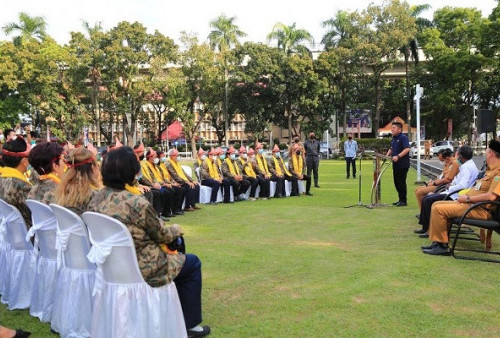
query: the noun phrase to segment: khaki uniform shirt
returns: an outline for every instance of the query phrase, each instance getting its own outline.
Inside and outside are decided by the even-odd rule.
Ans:
[[[187,183],[186,181],[179,176],[170,162],[171,161],[167,161],[165,165],[170,175],[172,180],[180,184],[184,184]],[[193,179],[188,175],[184,172],[184,173],[187,178],[189,182],[193,182]]]
[[[500,181],[500,165],[491,168],[487,168],[484,176],[480,180],[476,181],[476,184],[465,194],[468,196],[476,196],[487,192],[491,192],[500,197],[500,185],[498,184]],[[495,209],[495,205],[491,204],[486,204],[484,207],[490,210]]]
[[[144,280],[150,285],[154,287],[165,285],[174,279],[180,271],[185,261],[185,255],[181,253],[175,254],[167,254],[160,248],[160,244],[166,244],[171,242],[178,237],[181,233],[175,233],[175,228],[166,226],[157,216],[156,212],[152,206],[143,196],[132,194],[125,190],[117,190],[106,187],[96,193],[89,205],[89,210],[110,216],[120,221],[126,225],[133,239],[137,256],[139,267]]]
[[[0,197],[6,202],[17,208],[21,213],[26,223],[28,229],[32,227],[31,213],[30,209],[26,206],[26,200],[30,191],[32,186],[24,181],[17,178],[11,177],[4,177],[0,179]]]

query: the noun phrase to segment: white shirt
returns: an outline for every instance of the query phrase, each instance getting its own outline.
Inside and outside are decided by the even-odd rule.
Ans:
[[[354,140],[348,140],[344,142],[344,147],[345,157],[355,158],[358,150],[358,146],[356,141]]]
[[[442,192],[442,194],[446,194],[450,192],[466,189],[471,187],[477,178],[479,171],[476,166],[472,159],[471,159],[466,162],[460,166],[458,174],[456,175],[448,189]],[[450,196],[455,201],[458,197],[458,193],[455,193]]]

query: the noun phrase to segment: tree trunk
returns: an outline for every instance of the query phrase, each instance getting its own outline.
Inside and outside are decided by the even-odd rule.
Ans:
[[[347,130],[346,132],[347,126],[347,113],[346,108],[347,110],[346,97],[345,98],[346,94],[345,87],[342,83],[341,96],[341,108],[343,112],[343,137],[345,138],[347,134]]]
[[[224,80],[224,131],[225,145],[227,148],[229,144],[228,129],[228,72],[227,67],[225,67]]]
[[[287,102],[285,106],[285,115],[289,116],[288,117],[288,139],[290,146],[292,143],[292,120],[291,105]]]

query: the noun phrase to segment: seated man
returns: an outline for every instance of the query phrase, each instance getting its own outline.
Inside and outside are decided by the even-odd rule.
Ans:
[[[422,205],[422,199],[427,195],[434,192],[437,187],[443,185],[449,184],[454,178],[458,174],[459,165],[456,161],[451,150],[449,149],[443,149],[438,152],[438,158],[442,163],[444,160],[444,167],[441,174],[438,178],[434,180],[430,180],[426,186],[420,186],[415,189],[415,194],[420,211]]]
[[[235,156],[235,149],[231,145],[227,152],[228,156],[229,157],[225,158],[221,165],[222,177],[230,181],[230,184],[233,188],[233,193],[236,201],[241,201],[246,199],[244,195],[250,186],[250,182],[244,178],[241,172],[239,167],[236,163]]]
[[[216,151],[212,148],[208,153],[208,157],[204,158],[200,168],[200,174],[201,184],[209,187],[212,189],[210,201],[210,204],[215,204],[217,200],[217,196],[220,188],[222,184],[222,179],[220,176],[215,163],[214,162],[214,158]]]
[[[487,169],[484,176],[476,182],[475,187],[472,188],[463,195],[459,196],[456,201],[439,201],[433,204],[431,211],[431,215],[429,231],[429,238],[433,241],[430,246],[422,247],[423,253],[434,255],[449,255],[448,242],[449,242],[448,233],[448,228],[450,219],[462,216],[467,209],[474,203],[485,201],[494,201],[499,199],[500,193],[500,162],[500,141],[492,140],[486,150],[486,157]],[[469,213],[467,217],[477,219],[486,220],[491,219],[492,213],[496,206],[492,204],[487,204],[482,207],[475,208]]]
[[[250,191],[249,200],[255,201],[258,196],[256,196],[256,190],[259,183],[257,179],[257,176],[254,170],[252,165],[248,159],[246,148],[242,145],[239,150],[239,157],[236,163],[244,179],[250,183]]]
[[[305,174],[305,169],[304,161],[300,146],[298,143],[294,143],[292,147],[292,151],[289,160],[289,164],[290,172],[299,180],[306,180],[306,195],[313,196],[310,192],[311,184],[311,177]]]
[[[169,159],[166,163],[166,167],[173,181],[174,181],[181,185],[184,191],[185,201],[185,207],[184,211],[192,211],[201,209],[195,205],[199,200],[200,188],[199,183],[194,181],[182,168],[181,165],[178,164],[177,159],[179,152],[174,147],[168,151]]]
[[[276,189],[274,197],[277,198],[286,197],[285,190],[285,178],[284,173],[281,169],[279,162],[280,154],[279,148],[276,144],[272,150],[272,156],[269,160],[268,165],[269,171],[271,174],[271,181],[276,182]]]
[[[428,237],[427,233],[429,226],[431,209],[433,202],[444,200],[448,193],[455,192],[469,188],[477,178],[478,174],[478,170],[472,159],[473,153],[471,148],[467,146],[461,146],[457,152],[457,164],[460,164],[458,175],[456,175],[448,189],[440,193],[431,194],[424,197],[422,202],[422,206],[419,218],[419,223],[423,228],[413,231],[419,235],[419,237],[426,238]],[[458,193],[454,193],[448,198],[455,200],[458,198]]]
[[[174,190],[174,199],[172,207],[173,208],[172,213],[176,215],[183,214],[182,208],[182,204],[184,199],[184,191],[179,183],[173,181],[167,169],[165,164],[167,160],[166,154],[162,151],[157,151],[157,155],[159,159],[159,163],[157,165],[159,172],[163,181],[166,185]]]
[[[26,204],[26,200],[32,186],[25,174],[29,165],[28,158],[31,148],[20,135],[17,138],[8,140],[3,146],[2,153],[2,159],[5,165],[2,171],[0,183],[0,197],[6,202],[17,208],[21,213],[26,223],[28,229],[32,227],[31,213]]]
[[[290,196],[299,196],[298,189],[298,180],[296,176],[292,175],[286,166],[277,146],[277,145],[274,147],[278,149],[278,154],[280,154],[277,158],[277,161],[281,171],[283,173],[285,180],[286,181],[291,183],[291,191]]]
[[[268,164],[266,160],[263,155],[264,151],[263,147],[261,143],[257,142],[255,152],[250,148],[248,152],[249,160],[252,163],[254,171],[256,172],[260,187],[260,197],[264,199],[270,197],[270,186],[271,174],[269,171]]]

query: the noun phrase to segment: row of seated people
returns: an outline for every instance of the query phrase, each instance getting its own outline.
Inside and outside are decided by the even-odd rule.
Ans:
[[[151,287],[158,287],[173,281],[176,285],[189,337],[203,337],[210,333],[209,326],[199,326],[202,321],[201,302],[201,263],[196,255],[170,251],[167,246],[184,234],[181,228],[177,223],[169,227],[158,217],[158,213],[137,186],[137,178],[141,172],[141,163],[131,147],[122,147],[111,149],[105,154],[100,169],[94,153],[87,148],[78,148],[65,152],[61,146],[55,143],[40,143],[31,148],[21,136],[3,144],[2,159],[3,165],[0,169],[0,198],[20,210],[28,228],[32,227],[31,214],[26,204],[26,199],[32,199],[47,203],[55,203],[70,209],[80,215],[86,211],[93,211],[110,216],[122,222],[129,230],[135,245],[139,268],[144,279]],[[38,174],[36,181],[31,183],[25,175],[29,164]],[[186,202],[188,207],[193,207],[194,201]],[[170,165],[176,170],[176,163]]]
[[[449,223],[453,218],[462,216],[467,209],[474,203],[499,200],[500,194],[500,152],[500,142],[493,140],[489,143],[485,156],[486,167],[484,172],[480,172],[472,159],[474,151],[468,146],[463,146],[458,149],[455,158],[450,150],[443,150],[438,153],[438,157],[444,164],[443,172],[436,180],[432,180],[424,187],[418,187],[415,193],[420,209],[418,217],[421,228],[413,231],[422,238],[428,238],[433,242],[429,245],[422,246],[422,251],[427,254],[436,255],[449,255]],[[490,203],[481,208],[474,209],[467,217],[486,220],[491,219],[495,206]],[[481,240],[486,242],[486,249],[491,250],[491,231],[486,235],[481,229]]]
[[[212,188],[210,204],[216,204],[218,191],[223,189],[224,203],[230,203],[230,192],[231,186],[236,201],[245,200],[247,192],[250,200],[265,199],[272,197],[279,198],[286,197],[285,182],[291,182],[291,191],[290,196],[299,196],[298,180],[306,180],[306,189],[305,194],[312,196],[310,192],[311,182],[310,176],[306,175],[304,162],[299,144],[294,144],[292,154],[289,159],[288,168],[285,164],[277,144],[272,150],[272,156],[266,160],[264,156],[264,150],[262,144],[256,143],[256,151],[251,148],[247,150],[243,145],[238,150],[238,159],[236,155],[236,149],[232,146],[226,151],[219,148],[206,151],[200,148],[198,152],[198,158],[195,164],[196,169],[199,174],[199,180],[202,185]],[[270,182],[276,182],[275,194],[271,196]]]

